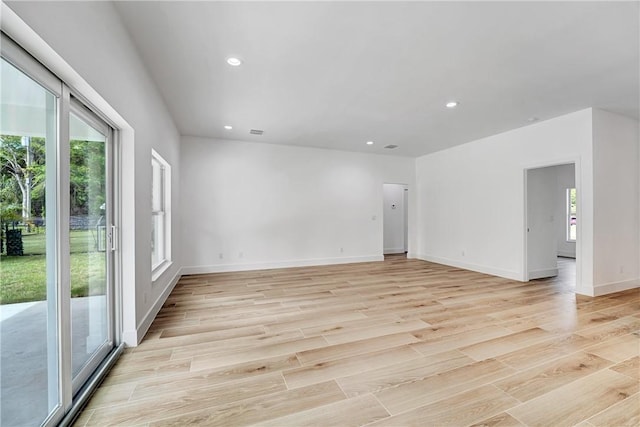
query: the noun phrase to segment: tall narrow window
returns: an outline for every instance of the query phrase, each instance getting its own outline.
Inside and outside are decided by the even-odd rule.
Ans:
[[[156,152],[152,149],[152,233],[151,237],[152,257],[152,271],[154,280],[169,266],[171,259],[171,251],[170,238],[171,234],[170,225],[170,189],[171,175],[170,165]]]
[[[576,188],[568,188],[566,192],[567,204],[567,241],[572,242],[576,242],[577,231],[577,219],[576,196]]]

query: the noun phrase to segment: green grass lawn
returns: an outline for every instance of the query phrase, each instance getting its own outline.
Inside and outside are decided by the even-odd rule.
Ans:
[[[0,304],[46,300],[46,265],[45,246],[45,233],[23,235],[24,256],[0,256]],[[105,252],[99,252],[95,250],[95,232],[85,231],[71,231],[70,236],[71,253],[70,257],[71,271],[71,296],[75,297],[104,294],[105,284]]]
[[[71,253],[82,253],[91,252],[96,250],[96,230],[77,230],[75,231],[70,231],[70,247]],[[45,250],[46,236],[42,228],[40,233],[23,234],[23,247],[25,255],[45,255]]]

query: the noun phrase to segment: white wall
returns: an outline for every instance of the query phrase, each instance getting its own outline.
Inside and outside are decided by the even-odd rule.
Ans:
[[[594,110],[593,121],[594,148],[594,268],[595,295],[607,293],[640,285],[640,272],[638,260],[640,252],[638,240],[639,224],[638,197],[639,190],[638,181],[638,146],[639,142],[638,121],[601,110]]]
[[[406,219],[405,212],[405,189],[408,189],[406,185],[385,183],[383,186],[383,229],[384,253],[389,254],[404,253],[406,245],[405,244],[405,223]]]
[[[518,280],[524,279],[524,169],[576,162],[577,184],[581,205],[579,232],[582,238],[578,243],[578,292],[588,294],[593,291],[592,256],[593,205],[592,160],[592,111],[588,109],[479,140],[418,158],[416,163],[418,230],[417,250],[420,258]]]
[[[556,203],[557,172],[555,167],[528,169],[526,182],[527,188],[527,267],[529,280],[554,276],[558,275],[557,262]]]
[[[329,150],[188,137],[183,137],[181,159],[181,226],[184,236],[181,252],[186,264],[184,273],[193,273],[381,260],[383,252],[382,190],[384,182],[414,183],[414,160],[409,158],[352,153]],[[410,229],[414,229],[415,215],[409,214]],[[410,241],[410,248],[416,244]]]
[[[562,165],[554,167],[557,179],[555,191],[555,203],[556,211],[554,216],[555,218],[557,242],[557,255],[565,257],[576,258],[576,242],[567,242],[567,197],[566,190],[569,188],[575,188],[575,167],[572,163],[568,165]],[[578,222],[581,219],[577,218]],[[579,199],[577,202],[580,203]]]
[[[419,158],[416,167],[418,198],[418,249],[420,258],[515,279],[523,279],[523,251],[522,170],[560,164],[575,163],[576,186],[578,193],[578,240],[576,244],[577,272],[577,292],[592,296],[640,286],[639,244],[638,121],[599,110],[587,109],[543,122],[507,132]]]
[[[171,268],[152,284],[150,251],[151,219],[150,189],[151,185],[151,148],[160,153],[173,167],[172,199],[179,199],[179,135],[154,84],[150,78],[116,11],[110,2],[8,2],[9,7],[26,23],[27,27],[15,23],[2,28],[61,77],[97,105],[104,107],[104,113],[115,122],[122,125],[122,233],[121,246],[123,262],[123,326],[125,343],[135,345],[141,339],[178,277],[181,263],[178,251],[174,249],[175,261]],[[174,248],[180,240],[179,215],[173,214],[173,236]],[[32,35],[28,27],[38,33]]]

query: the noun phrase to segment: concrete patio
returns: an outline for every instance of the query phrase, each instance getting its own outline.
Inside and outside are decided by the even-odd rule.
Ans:
[[[49,413],[48,401],[47,344],[47,301],[1,305],[0,309],[0,426],[16,427],[40,425]],[[87,338],[90,332],[90,311],[104,306],[105,296],[72,298],[72,316],[73,372],[79,372],[87,357]],[[104,323],[96,326],[102,330]]]

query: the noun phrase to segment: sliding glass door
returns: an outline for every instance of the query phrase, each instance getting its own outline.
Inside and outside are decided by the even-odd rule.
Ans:
[[[58,285],[56,208],[57,200],[56,183],[58,171],[56,159],[57,145],[57,96],[2,58],[1,63],[1,91],[0,154],[1,158],[0,189],[0,214],[2,245],[0,260],[0,339],[1,358],[0,365],[1,424],[9,426],[39,425],[61,405],[59,377],[60,356],[59,289]]]
[[[81,387],[113,347],[112,313],[111,258],[111,243],[107,241],[111,231],[111,190],[107,174],[111,152],[110,129],[106,124],[79,103],[72,100],[69,131],[70,135],[69,149],[70,187],[69,225],[71,308],[72,369],[74,393]]]
[[[70,409],[74,402],[115,347],[114,253],[113,186],[113,130],[108,124],[73,97],[68,87],[3,35],[0,69],[0,238],[0,426],[56,425]]]

